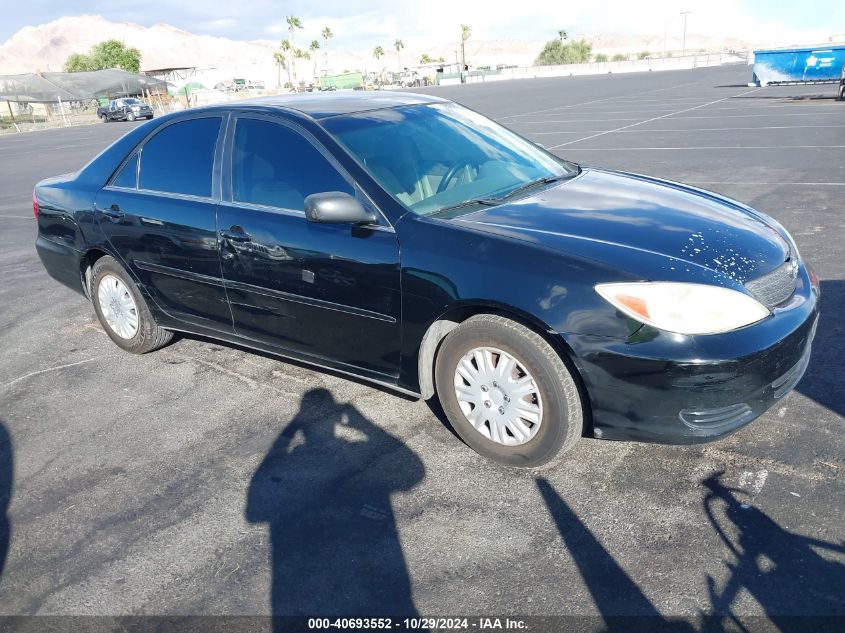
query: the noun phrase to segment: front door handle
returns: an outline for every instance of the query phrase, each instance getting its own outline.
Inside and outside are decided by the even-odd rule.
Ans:
[[[113,203],[108,209],[103,209],[102,213],[113,221],[117,221],[125,217],[125,213],[121,210],[119,206]]]
[[[247,242],[251,241],[251,236],[243,231],[242,227],[234,226],[229,229],[221,231],[220,234],[222,238],[234,242]]]

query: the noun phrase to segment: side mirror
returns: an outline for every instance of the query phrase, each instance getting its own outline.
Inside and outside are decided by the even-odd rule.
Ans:
[[[304,204],[305,215],[308,221],[321,223],[352,224],[358,225],[375,223],[378,219],[374,212],[366,209],[357,199],[350,195],[342,192],[325,192],[308,195],[305,199]]]

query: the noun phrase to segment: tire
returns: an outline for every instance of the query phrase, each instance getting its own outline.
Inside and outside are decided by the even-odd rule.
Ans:
[[[172,339],[173,333],[158,326],[137,286],[119,263],[110,256],[102,256],[93,266],[91,277],[91,298],[98,318],[105,331],[115,344],[125,351],[137,354],[143,354],[163,347]],[[104,283],[106,287],[102,288],[102,294],[107,295],[113,285],[128,294],[133,305],[137,324],[129,337],[124,329],[122,336],[115,326],[110,323],[101,304],[101,287]]]
[[[129,112],[126,116],[126,119],[131,122],[134,122],[136,118],[134,113],[133,112]]]
[[[108,122],[108,118],[106,114],[102,114],[101,113],[100,118],[103,123],[107,123]]]
[[[583,429],[584,417],[579,392],[572,374],[559,354],[540,334],[505,317],[494,315],[478,315],[468,319],[447,335],[442,343],[435,362],[435,384],[441,405],[454,429],[463,440],[479,454],[507,467],[526,468],[551,467],[578,442]],[[472,390],[471,383],[458,374],[459,365],[469,353],[484,347],[496,360],[495,369],[500,369],[500,360],[509,356],[516,366],[504,387],[484,378],[474,382],[482,385],[475,390],[483,400],[483,406],[468,403],[464,395],[463,409],[456,393],[457,380],[464,390]],[[498,426],[499,442],[493,438],[493,425],[490,417],[499,412],[513,416],[513,406],[520,401],[539,411],[539,422],[531,424],[527,418],[521,418],[519,433],[526,433],[521,439],[507,428],[503,439],[502,427]],[[514,382],[527,377],[534,393],[520,396]],[[481,411],[474,427],[470,419],[477,407]],[[463,412],[469,406],[470,414]]]

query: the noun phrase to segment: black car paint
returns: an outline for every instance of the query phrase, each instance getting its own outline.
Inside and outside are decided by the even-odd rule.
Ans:
[[[647,327],[621,314],[593,290],[596,283],[636,280],[679,280],[722,285],[743,291],[743,282],[779,267],[790,254],[790,241],[775,222],[741,204],[690,187],[639,176],[585,168],[580,175],[509,203],[448,219],[417,216],[400,206],[320,127],[321,118],[365,109],[438,101],[430,97],[383,95],[377,97],[305,96],[295,102],[230,104],[171,115],[135,128],[77,173],[40,182],[35,191],[40,205],[38,251],[50,275],[84,293],[84,271],[92,253],[109,253],[122,261],[147,297],[161,326],[211,336],[353,374],[414,394],[431,395],[430,363],[419,364],[421,345],[430,362],[432,332],[445,333],[452,324],[473,313],[491,311],[506,314],[543,333],[580,375],[590,406],[595,436],[674,442],[695,442],[721,436],[748,422],[711,429],[693,429],[679,420],[679,409],[722,407],[748,401],[756,417],[775,401],[772,383],[802,362],[808,351],[819,308],[817,287],[802,262],[796,295],[761,323],[716,336],[684,336]],[[206,200],[103,188],[129,153],[164,124],[207,114],[276,118],[312,139],[381,219],[375,227],[307,223],[303,215],[233,203],[225,166],[232,137],[224,124],[216,156],[212,197]],[[115,203],[127,215],[114,220],[103,213]],[[251,236],[249,243],[238,240],[237,229]]]

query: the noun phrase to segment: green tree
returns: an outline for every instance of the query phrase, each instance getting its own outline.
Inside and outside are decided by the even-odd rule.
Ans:
[[[461,72],[466,66],[465,43],[470,38],[471,34],[471,26],[463,24],[461,26]]]
[[[75,72],[89,70],[95,70],[111,68],[120,68],[129,72],[139,72],[140,68],[141,53],[138,49],[126,46],[122,41],[111,39],[102,42],[92,47],[87,54],[73,53],[66,60],[64,68],[66,72]]]
[[[317,52],[320,48],[320,44],[317,39],[313,39],[310,44],[309,49],[310,50],[314,60],[313,75],[316,79],[317,75]]]
[[[76,72],[92,70],[91,65],[91,61],[88,55],[77,53],[72,53],[67,59],[64,65],[64,72]]]
[[[608,61],[608,57],[606,54],[600,53],[595,56],[595,61],[598,62],[606,62]]]
[[[641,60],[647,59],[651,56],[649,51],[643,51],[638,54],[638,59]]]
[[[374,47],[373,54],[373,56],[378,62],[383,55],[384,55],[384,51],[381,45]]]
[[[621,61],[625,61],[627,57],[623,54],[619,53],[612,55],[612,61],[616,62]]]
[[[428,64],[432,63],[432,60],[428,53],[423,53],[420,59],[420,64]]]
[[[286,16],[286,20],[288,27],[290,46],[294,53],[294,59],[297,58],[296,52],[297,50],[295,46],[295,32],[297,29],[301,30],[304,28],[300,19],[296,16]],[[296,81],[296,73],[295,62],[291,60],[292,83]]]
[[[547,42],[534,64],[539,65],[555,65],[581,63],[589,61],[592,53],[592,45],[584,40],[578,40],[569,42],[565,42],[559,38]]]
[[[291,42],[287,39],[281,41],[280,46],[280,52],[282,53],[283,59],[288,59],[294,55],[293,50]],[[288,76],[288,83],[292,88],[293,84],[292,67],[293,63],[285,63]]]
[[[563,41],[568,39],[568,34],[566,30],[562,29],[561,28],[558,32],[558,36],[560,41]]]
[[[330,27],[327,26],[322,29],[321,34],[323,38],[324,42],[324,70],[328,69],[327,68],[328,42],[334,35]]]
[[[404,42],[400,39],[396,39],[394,43],[394,47],[397,52],[397,58],[400,71],[402,67],[401,62],[401,50],[405,47]]]
[[[281,87],[281,68],[286,65],[286,57],[284,52],[280,49],[274,53],[274,57],[277,67],[277,87]]]

